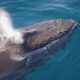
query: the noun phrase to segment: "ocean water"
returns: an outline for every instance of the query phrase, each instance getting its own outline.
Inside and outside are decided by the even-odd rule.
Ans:
[[[22,27],[30,25],[47,20],[56,19],[73,19],[77,21],[79,24],[80,22],[80,0],[0,0],[0,8],[3,8],[7,10],[10,14],[12,18],[14,26],[17,28],[22,28]],[[73,35],[71,40],[63,50],[53,58],[41,66],[37,68],[34,72],[31,73],[26,76],[25,75],[25,80],[80,80],[80,25]]]

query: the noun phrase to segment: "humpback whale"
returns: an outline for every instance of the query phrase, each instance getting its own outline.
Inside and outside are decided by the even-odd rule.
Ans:
[[[46,21],[29,26],[19,29],[15,29],[13,28],[9,17],[10,17],[9,14],[2,10],[0,12],[0,80],[21,80],[25,77],[24,76],[36,69],[36,67],[40,66],[40,65],[45,63],[48,60],[52,58],[63,49],[66,45],[71,39],[72,34],[75,30],[77,28],[78,24],[77,22],[71,19],[58,19]],[[7,31],[5,30],[7,29]],[[5,28],[6,26],[6,29]]]

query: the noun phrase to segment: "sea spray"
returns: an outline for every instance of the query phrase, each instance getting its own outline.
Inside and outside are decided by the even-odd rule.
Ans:
[[[6,39],[10,39],[13,43],[19,43],[17,44],[22,43],[23,43],[23,41],[22,34],[16,29],[14,29],[11,19],[9,13],[4,10],[5,9],[0,9],[0,38],[2,41],[5,36]]]

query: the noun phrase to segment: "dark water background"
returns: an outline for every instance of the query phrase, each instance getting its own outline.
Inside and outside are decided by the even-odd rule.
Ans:
[[[47,20],[54,19],[61,19],[59,18],[66,19],[73,19],[80,23],[80,0],[0,0],[0,7],[5,9],[10,13],[15,27],[17,28],[26,26],[30,25]],[[29,75],[25,77],[25,80],[80,80],[80,28],[78,28],[75,32],[75,33],[72,37],[72,39],[68,44],[63,51],[62,51],[55,57],[47,62],[43,65],[38,68],[33,72],[29,74]]]

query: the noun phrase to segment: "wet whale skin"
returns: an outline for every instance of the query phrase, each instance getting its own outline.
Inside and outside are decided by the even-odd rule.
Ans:
[[[70,41],[72,34],[77,27],[78,25],[78,23],[73,20],[69,19],[70,20],[58,19],[57,20],[53,20],[47,21],[33,25],[28,27],[24,27],[24,28],[20,30],[22,32],[24,40],[24,43],[22,44],[16,44],[9,41],[4,45],[3,50],[1,47],[0,54],[0,80],[22,80],[25,75],[31,72],[36,69],[36,67],[40,66],[40,65],[45,63],[48,60],[52,58],[64,48],[66,44]],[[23,58],[22,60],[15,60],[13,59],[14,57]]]

